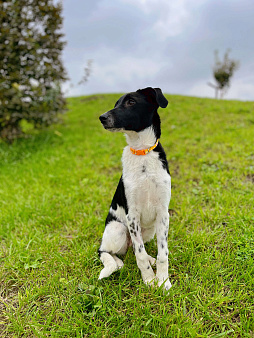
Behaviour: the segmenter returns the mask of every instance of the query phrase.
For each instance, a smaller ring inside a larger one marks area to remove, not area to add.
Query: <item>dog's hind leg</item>
[[[126,226],[122,223],[117,221],[112,221],[106,225],[104,233],[102,238],[102,242],[99,251],[100,259],[104,266],[99,276],[99,279],[105,278],[110,276],[113,272],[123,267],[123,263],[121,259],[116,256],[116,254],[124,255],[127,251],[130,242],[128,230]]]

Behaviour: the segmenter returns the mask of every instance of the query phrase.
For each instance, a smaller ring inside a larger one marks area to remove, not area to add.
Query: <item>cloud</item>
[[[128,4],[141,10],[148,20],[150,22],[151,28],[158,37],[160,41],[164,40],[168,37],[177,35],[183,30],[185,22],[189,19],[189,14],[187,10],[186,1],[182,0],[174,1],[162,0],[159,2],[155,0],[138,0],[140,1],[132,0],[123,0],[123,3]]]
[[[85,92],[86,88],[89,87],[90,93],[97,92],[114,92],[131,91],[148,86],[158,87],[161,81],[157,80],[157,75],[163,67],[163,63],[161,62],[154,62],[148,55],[140,57],[129,55],[123,56],[119,51],[115,51],[109,48],[101,48],[99,53],[96,56],[92,66],[92,73],[88,83],[81,86],[70,89],[68,95],[80,95]],[[86,63],[84,62],[81,68],[84,69]],[[164,64],[166,68],[167,63]],[[67,89],[68,85],[64,87]],[[81,77],[80,71],[79,73]]]
[[[122,92],[133,90],[153,84],[160,87],[166,92],[194,95],[207,95],[213,98],[214,92],[205,84],[212,79],[212,67],[214,63],[214,50],[219,49],[221,58],[228,47],[232,49],[230,56],[241,61],[241,65],[232,82],[232,87],[228,93],[227,97],[234,95],[241,99],[254,99],[254,92],[251,92],[254,71],[252,57],[254,50],[254,21],[252,17],[254,10],[254,2],[250,0],[226,0],[222,2],[218,0],[180,0],[174,1],[158,0],[98,0],[91,2],[80,2],[75,7],[70,0],[66,0],[64,4],[65,28],[68,44],[64,54],[64,62],[74,83],[78,82],[88,59],[94,59],[92,76],[84,87],[75,87],[70,90],[69,95],[99,92]]]

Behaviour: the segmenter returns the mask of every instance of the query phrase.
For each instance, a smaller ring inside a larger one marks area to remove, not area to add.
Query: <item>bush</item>
[[[22,134],[22,120],[32,123],[35,128],[46,126],[58,121],[59,113],[63,113],[65,106],[65,101],[60,86],[63,81],[67,79],[66,73],[62,64],[61,55],[65,42],[62,41],[63,35],[60,31],[62,24],[62,7],[60,3],[52,0],[8,0],[6,1],[0,1],[0,137],[10,142],[14,139]]]
[[[230,81],[234,73],[239,67],[239,61],[234,60],[229,58],[229,54],[230,50],[227,50],[224,56],[224,60],[220,62],[218,55],[218,51],[215,51],[215,65],[213,69],[213,74],[217,85],[217,89],[221,91],[221,96],[224,96],[223,95],[229,87],[230,85]]]

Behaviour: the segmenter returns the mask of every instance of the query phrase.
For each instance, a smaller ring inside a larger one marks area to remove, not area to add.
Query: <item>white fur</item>
[[[153,238],[156,231],[157,233],[158,248],[157,265],[157,273],[156,275],[159,285],[165,282],[164,287],[168,290],[171,286],[168,277],[168,253],[166,240],[164,234],[168,229],[169,218],[168,215],[168,207],[171,195],[171,180],[170,176],[162,166],[158,153],[153,151],[143,156],[132,155],[130,148],[139,149],[146,149],[155,144],[156,139],[152,128],[148,128],[143,131],[138,133],[130,132],[125,136],[129,145],[124,148],[122,160],[123,166],[123,179],[125,187],[125,192],[129,207],[129,217],[135,218],[134,224],[140,223],[141,231],[141,236],[130,236],[135,246],[139,246]],[[154,278],[145,249],[142,248],[141,253],[137,248],[135,251],[138,266],[140,268],[143,279],[146,283],[151,283]],[[161,250],[162,241],[164,246],[165,250]],[[165,226],[162,221],[164,219]]]
[[[163,284],[166,291],[172,286],[168,278],[168,256],[167,239],[169,220],[168,207],[171,195],[171,180],[170,176],[162,165],[158,152],[152,151],[146,155],[142,156],[135,155],[130,151],[130,147],[137,149],[147,149],[154,145],[156,141],[153,129],[151,127],[139,132],[125,131],[128,145],[124,149],[122,158],[123,170],[123,179],[129,210],[127,215],[122,207],[117,206],[117,210],[110,209],[110,212],[116,216],[119,222],[112,221],[106,226],[101,247],[101,251],[107,251],[102,253],[101,258],[105,268],[101,271],[99,279],[106,277],[123,265],[122,261],[117,261],[115,254],[124,254],[127,250],[131,238],[132,245],[136,256],[137,264],[141,272],[143,280],[147,284],[152,284],[157,280],[159,286]],[[151,266],[155,263],[155,259],[148,255],[145,250],[144,243],[154,238],[155,232],[157,236],[158,254],[156,263],[157,269],[156,277]]]
[[[127,226],[126,214],[124,208],[118,205],[117,204],[117,209],[115,210],[111,208],[110,207],[110,212],[114,215],[123,223]]]
[[[111,221],[105,228],[105,230],[103,234],[101,250],[104,251],[115,253],[122,254],[122,255],[126,253],[128,246],[128,230],[126,226],[125,226],[120,222],[115,221]]]
[[[133,155],[130,150],[130,147],[137,149],[147,149],[156,143],[153,131],[151,133],[151,127],[139,133],[131,134],[127,135],[127,140],[129,145],[124,148],[122,159],[123,169],[123,178],[128,205],[135,206],[141,218],[142,228],[150,228],[155,220],[158,210],[164,208],[168,211],[168,207],[171,196],[171,178],[163,167],[157,152],[151,152],[143,156]],[[139,148],[134,146],[139,143]],[[145,172],[141,171],[145,168]]]

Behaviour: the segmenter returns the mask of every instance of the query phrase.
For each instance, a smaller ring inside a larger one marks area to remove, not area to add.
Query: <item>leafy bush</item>
[[[223,95],[229,87],[230,85],[230,81],[234,73],[239,67],[239,61],[234,60],[229,58],[229,54],[230,50],[227,50],[224,56],[224,60],[220,62],[218,55],[218,51],[215,51],[215,65],[213,69],[213,73],[217,86],[217,87],[221,92],[221,96],[224,96]]]
[[[67,79],[61,58],[61,54],[65,44],[62,40],[63,35],[60,31],[63,19],[61,15],[62,9],[61,3],[50,0],[22,0],[16,1],[8,0],[6,1],[0,1],[0,137],[8,141],[11,141],[22,133],[21,121],[24,120],[33,124],[35,128],[46,126],[58,121],[58,114],[64,112],[65,102],[60,86],[61,82]]]

